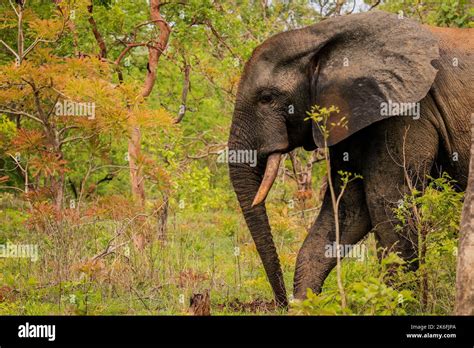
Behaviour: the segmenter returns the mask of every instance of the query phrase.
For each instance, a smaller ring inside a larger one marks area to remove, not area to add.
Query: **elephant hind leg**
[[[318,217],[313,225],[300,250],[297,259],[294,283],[294,295],[296,299],[301,299],[305,298],[308,287],[315,293],[319,293],[326,278],[330,272],[336,265],[336,256],[335,252],[328,253],[328,250],[335,251],[335,225],[333,209],[329,189],[326,192],[321,210]],[[371,230],[371,224],[365,199],[363,185],[360,179],[349,184],[342,197],[339,211],[340,241],[340,245],[345,246],[351,246],[356,244]],[[340,183],[337,179],[338,175],[333,175],[336,188],[340,187]]]
[[[392,251],[398,253],[404,260],[409,261],[407,269],[414,270],[418,267],[418,232],[407,223],[400,232],[396,232],[395,227],[398,223],[394,211],[401,202],[405,194],[410,194],[410,189],[415,189],[422,192],[427,182],[427,175],[431,172],[439,147],[438,133],[432,124],[426,120],[410,120],[393,118],[382,122],[378,126],[373,127],[372,136],[373,141],[370,146],[365,147],[364,151],[368,160],[366,166],[362,168],[362,174],[364,178],[366,200],[378,246],[382,247],[386,253]],[[370,164],[377,162],[377,166]]]

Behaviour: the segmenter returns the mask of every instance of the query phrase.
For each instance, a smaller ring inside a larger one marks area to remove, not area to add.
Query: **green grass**
[[[276,315],[285,313],[267,305],[274,298],[254,245],[237,205],[225,205],[223,209],[180,209],[172,205],[170,209],[166,241],[156,240],[155,217],[133,222],[125,215],[115,220],[99,220],[98,214],[91,218],[70,216],[61,221],[42,217],[48,223],[40,226],[16,204],[3,204],[0,213],[1,234],[0,243],[35,244],[39,245],[39,261],[17,258],[0,258],[0,315],[23,314],[30,315],[73,314],[90,315],[188,315],[189,299],[194,294],[210,291],[212,315]],[[429,240],[426,268],[429,282],[427,305],[420,305],[419,273],[405,272],[401,266],[387,287],[384,283],[386,271],[376,256],[376,247],[372,234],[364,240],[369,256],[363,261],[348,259],[343,261],[343,283],[353,301],[350,314],[415,314],[450,314],[453,308],[456,258],[453,252],[456,245],[456,237],[445,231],[457,228],[457,224],[449,222]],[[303,219],[278,198],[285,194],[287,188],[279,184],[269,198],[268,211],[283,270],[288,293],[292,293],[294,268],[298,251],[306,235],[305,223],[309,223],[318,211],[312,211]],[[302,305],[297,303],[290,313],[303,314],[340,314],[335,272],[328,277],[321,295]],[[112,245],[123,245],[94,263],[91,259],[105,250],[107,245],[115,235]],[[400,292],[409,293],[413,300],[399,306],[395,303]],[[143,235],[147,241],[142,249],[136,246],[136,235]],[[454,221],[458,218],[459,206],[448,218]],[[447,217],[447,210],[437,212]],[[371,305],[360,302],[366,298]]]
[[[12,300],[0,302],[0,314],[107,314],[186,314],[191,294],[210,290],[215,313],[230,314],[236,310],[224,307],[237,299],[242,302],[272,299],[272,294],[252,240],[240,216],[231,212],[208,212],[190,213],[178,211],[175,216],[170,217],[168,235],[166,242],[155,240],[139,251],[131,241],[112,254],[100,259],[100,264],[95,268],[86,261],[106,248],[107,242],[113,235],[114,224],[96,224],[94,228],[88,225],[63,232],[71,242],[64,246],[61,240],[30,234],[26,229],[11,231],[7,239],[18,244],[39,244],[40,260],[34,263],[27,259],[11,258],[0,258],[0,284],[13,289]],[[292,267],[285,261],[285,275],[290,285]],[[276,237],[277,244],[285,244],[285,234],[279,233]],[[9,214],[2,210],[0,218],[5,221]],[[286,253],[295,251],[285,246]],[[61,260],[61,266],[56,263],[58,256]],[[86,241],[87,246],[81,245],[81,241]],[[58,255],[61,251],[68,255]]]

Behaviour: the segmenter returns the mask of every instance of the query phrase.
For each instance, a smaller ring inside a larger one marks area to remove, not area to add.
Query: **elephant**
[[[256,152],[256,166],[242,160],[229,161],[229,175],[247,226],[254,241],[278,306],[288,308],[287,293],[265,206],[265,199],[277,175],[282,155],[300,147],[308,151],[326,147],[330,153],[331,175],[337,195],[341,186],[340,170],[360,174],[363,179],[351,181],[346,188],[339,207],[340,245],[355,245],[372,231],[378,245],[396,252],[406,260],[416,260],[416,245],[403,233],[394,229],[395,218],[393,209],[410,189],[408,179],[418,187],[425,185],[427,178],[446,172],[455,180],[457,189],[465,190],[468,178],[470,134],[470,117],[474,96],[473,29],[436,28],[420,24],[410,19],[381,11],[371,11],[326,19],[310,26],[280,33],[268,39],[255,49],[246,64],[239,82],[227,146],[230,153]],[[336,264],[336,257],[325,257],[325,246],[335,241],[335,226],[330,194],[326,191],[319,214],[309,230],[296,259],[293,291],[295,299],[305,299],[308,288],[319,294],[327,276]],[[308,112],[314,104],[326,108],[337,106],[340,112],[331,114],[327,122],[338,125],[344,121],[345,127],[335,127],[325,138],[321,132],[321,125],[308,118]]]

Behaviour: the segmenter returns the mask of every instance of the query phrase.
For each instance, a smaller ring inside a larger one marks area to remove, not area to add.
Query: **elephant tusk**
[[[265,200],[277,176],[281,158],[281,153],[274,153],[269,156],[267,160],[266,167],[263,179],[261,183],[258,191],[253,201],[252,206],[253,207],[259,204]]]

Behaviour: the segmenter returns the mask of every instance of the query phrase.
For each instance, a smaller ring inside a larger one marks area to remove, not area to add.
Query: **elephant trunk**
[[[269,188],[268,184],[273,172],[266,174],[267,180],[262,180],[263,176],[263,170],[262,166],[251,167],[247,164],[237,163],[230,163],[229,166],[230,177],[244,216],[247,225],[254,241],[273,291],[277,305],[281,307],[287,307],[288,303],[283,276],[275,245],[273,240],[266,210],[264,203],[254,202],[258,195],[264,199]],[[231,140],[229,143],[229,151],[243,147],[233,144]],[[275,155],[270,164],[275,167]],[[264,186],[266,181],[266,186],[259,190],[260,185]]]

